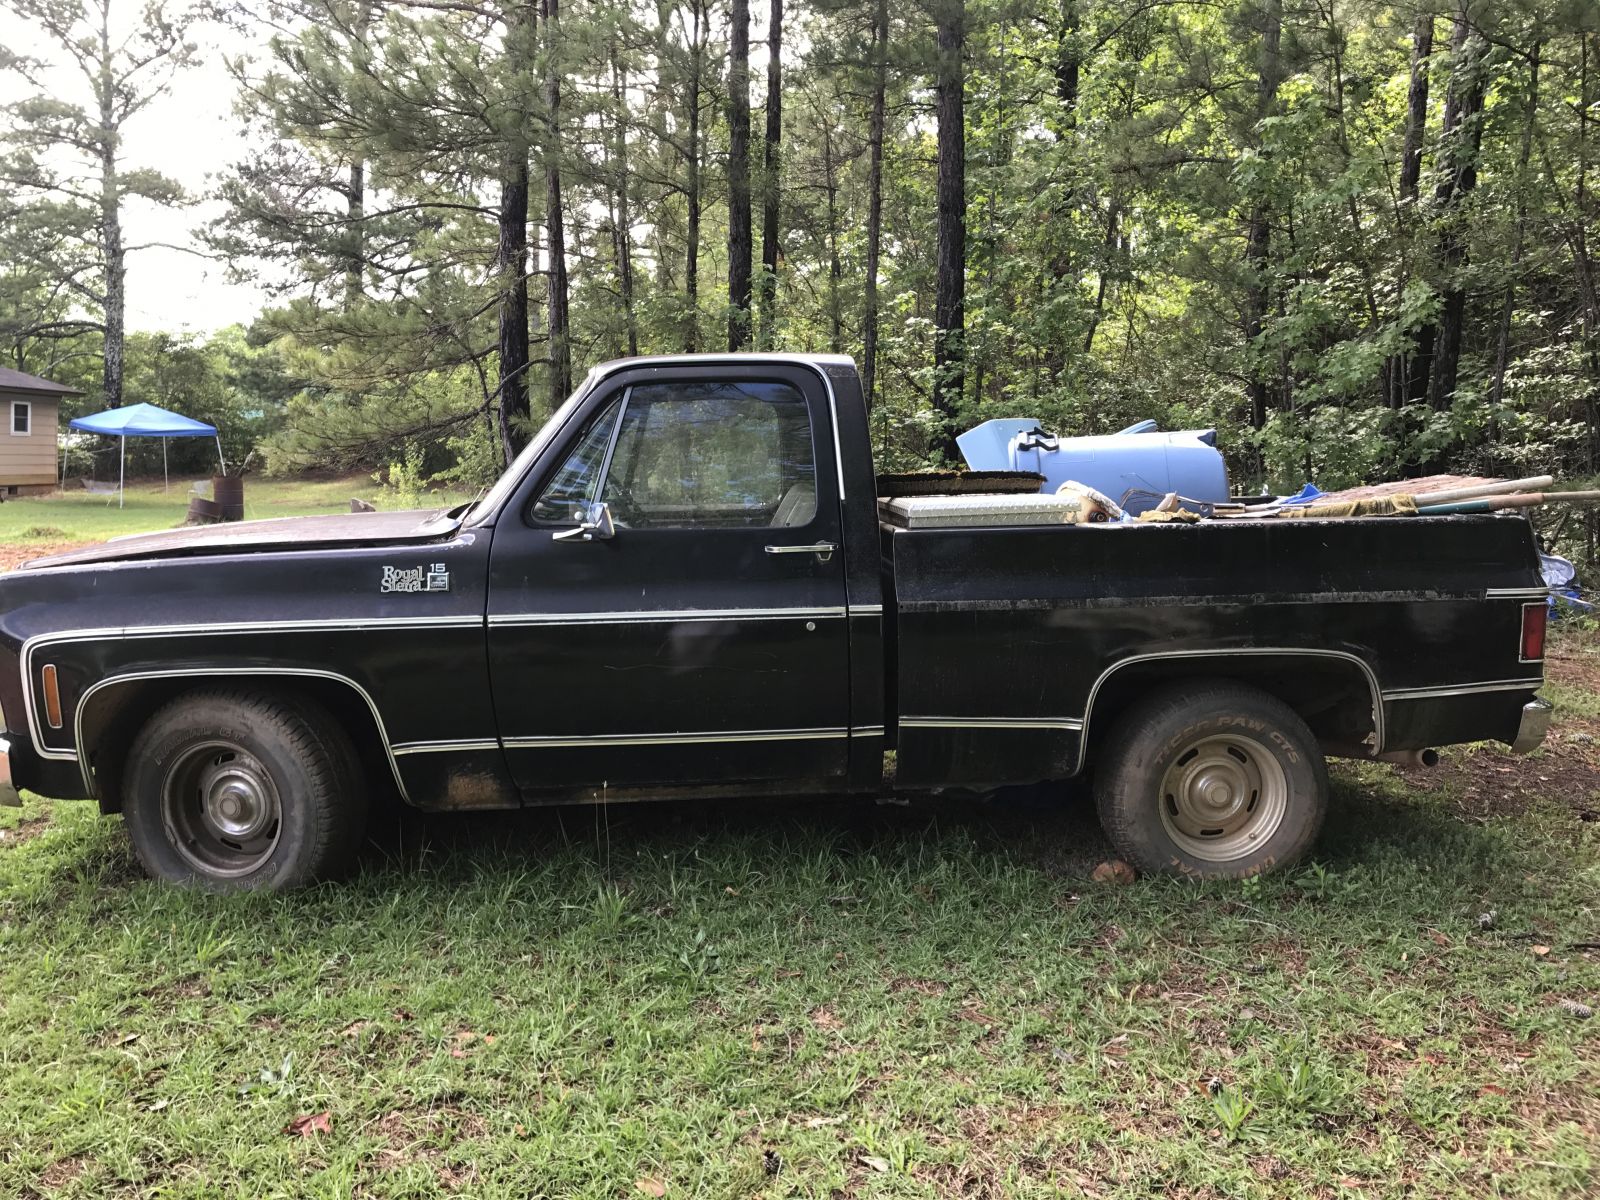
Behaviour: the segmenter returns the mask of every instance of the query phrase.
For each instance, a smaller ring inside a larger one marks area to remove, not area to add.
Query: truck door
[[[513,776],[528,799],[599,798],[605,790],[690,785],[759,785],[756,790],[824,790],[845,776],[848,745],[848,644],[838,471],[825,384],[800,365],[631,367],[602,381],[579,407],[496,520],[491,550],[487,638],[497,721]]]

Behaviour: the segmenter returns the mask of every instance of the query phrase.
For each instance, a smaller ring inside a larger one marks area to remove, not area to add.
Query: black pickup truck
[[[1091,774],[1102,821],[1119,852],[1140,870],[1237,877],[1289,863],[1315,839],[1328,800],[1324,755],[1401,759],[1437,745],[1492,738],[1531,750],[1550,721],[1541,687],[1545,599],[1529,525],[1520,516],[903,528],[880,510],[859,377],[845,357],[719,356],[624,360],[597,367],[488,493],[460,510],[284,519],[147,534],[35,562],[0,579],[0,695],[14,785],[51,797],[91,797],[123,817],[140,859],[159,878],[220,888],[285,888],[336,872],[358,848],[369,798],[390,789],[418,808],[451,810],[706,796],[975,793]]]

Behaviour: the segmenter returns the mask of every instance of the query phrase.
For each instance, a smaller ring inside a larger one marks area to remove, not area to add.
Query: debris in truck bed
[[[1323,500],[1313,505],[1284,508],[1278,515],[1285,518],[1326,519],[1417,514],[1416,498],[1406,492],[1391,495],[1351,499],[1334,502]]]
[[[1426,494],[1459,490],[1465,488],[1505,482],[1498,478],[1441,474],[1409,479],[1403,479],[1380,484],[1359,486],[1323,493],[1314,503],[1334,503],[1391,496],[1402,493],[1420,497]]]

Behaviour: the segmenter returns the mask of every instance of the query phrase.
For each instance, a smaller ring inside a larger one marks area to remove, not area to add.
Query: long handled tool
[[[1526,494],[1539,491],[1552,485],[1555,479],[1549,475],[1472,485],[1459,488],[1415,494],[1414,498],[1419,505],[1436,505],[1501,494]]]
[[[1600,490],[1497,494],[1451,502],[1419,505],[1417,511],[1421,515],[1437,515],[1485,512],[1504,509],[1537,507],[1549,503],[1600,503]],[[1431,495],[1417,499],[1435,499]]]

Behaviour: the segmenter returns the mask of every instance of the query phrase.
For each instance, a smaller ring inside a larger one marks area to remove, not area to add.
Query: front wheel
[[[1326,767],[1316,739],[1297,713],[1271,695],[1242,685],[1220,681],[1176,685],[1151,695],[1124,715],[1111,733],[1105,756],[1096,771],[1096,798],[1102,824],[1120,855],[1140,871],[1178,874],[1198,878],[1243,878],[1284,866],[1299,858],[1314,842],[1326,813],[1328,790]]]
[[[345,732],[326,711],[304,699],[228,688],[191,692],[158,709],[134,739],[125,773],[124,820],[138,857],[151,875],[168,881],[220,890],[285,890],[327,877],[343,868],[359,845],[365,809],[356,756]]]

